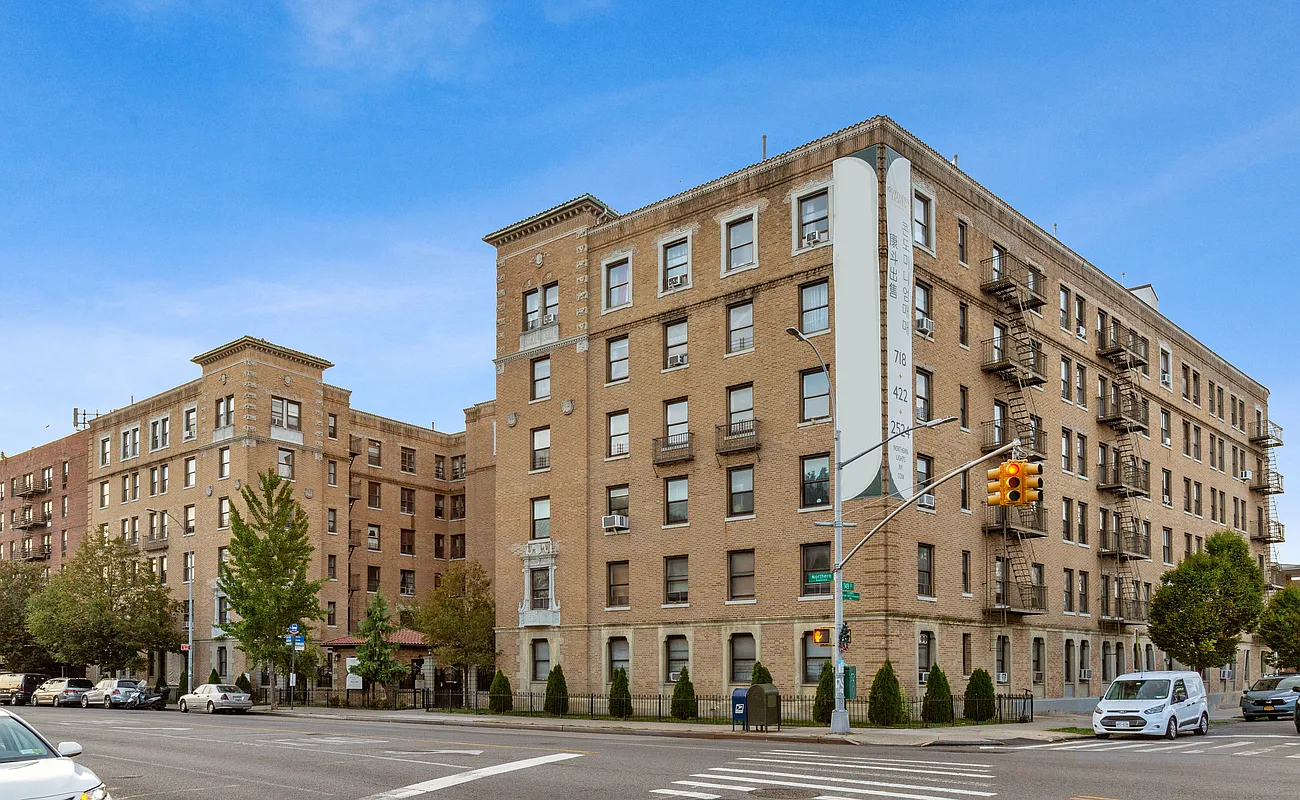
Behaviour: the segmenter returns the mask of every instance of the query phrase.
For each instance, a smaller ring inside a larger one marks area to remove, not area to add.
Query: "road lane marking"
[[[991,792],[926,785],[920,785],[845,778],[831,776],[730,768],[710,768],[710,773],[740,773],[736,775],[722,774],[690,775],[695,778],[720,778],[748,783],[753,782],[774,782],[751,776],[767,776],[773,778],[789,778],[805,780],[830,781],[858,786],[935,791],[970,797],[995,797],[997,792]],[[811,786],[805,788],[825,788],[851,791],[832,784],[831,786]]]
[[[785,786],[795,788],[803,788],[824,791],[844,792],[859,795],[895,798],[902,800],[952,800],[939,795],[907,793],[840,785],[828,785],[824,783],[813,783],[757,778],[747,776],[742,779],[747,783],[757,783],[775,786]],[[935,787],[917,787],[923,790],[949,792],[954,791]],[[724,777],[716,775],[695,775],[694,777]],[[997,793],[980,793],[986,797],[994,797]]]
[[[672,782],[676,785],[681,785],[699,788],[712,788],[743,792],[751,792],[756,791],[756,787],[728,785],[696,781],[690,781],[681,780]]]
[[[449,776],[442,777],[396,789],[367,796],[361,800],[397,800],[429,793],[496,775],[530,768],[581,757],[580,753],[555,753],[550,755],[499,764],[475,769]]]
[[[870,757],[844,757],[834,754],[835,760],[840,761],[865,762],[875,762],[897,764],[915,764],[931,766],[951,766],[981,768],[990,768],[992,764],[962,762],[958,762]],[[812,756],[826,758],[832,755],[824,752],[785,750],[772,750],[763,752],[770,755],[803,756]]]
[[[1251,745],[1254,741],[1249,741],[1247,742],[1238,742],[1215,746],[1206,748],[1206,750],[1210,751],[1226,749]]]
[[[1155,747],[1139,752],[1147,753],[1162,752],[1178,750],[1195,746],[1194,743],[1188,743],[1159,747]]]
[[[817,766],[859,770],[869,770],[949,777],[957,777],[990,779],[995,776],[987,772],[965,772],[893,766],[882,764],[856,764],[844,763],[836,759],[832,762],[818,762],[807,760],[795,760],[752,757],[742,757],[734,760],[742,762],[752,762],[793,765],[802,767]]]
[[[243,784],[229,784],[225,785],[180,789],[169,789],[158,791],[154,791],[128,795],[119,793],[118,787],[110,787],[110,791],[114,793],[117,800],[136,800],[139,798],[151,797],[164,794],[169,795],[190,792],[207,792],[224,789],[240,788]]]
[[[130,763],[139,764],[212,777],[229,779],[233,776],[228,774],[216,773],[177,766],[170,764],[108,755],[100,753],[92,753],[81,757],[90,759],[101,758]],[[242,782],[256,784],[326,796],[332,796],[332,793],[303,787],[282,784],[249,778],[239,777]]]
[[[483,750],[436,749],[434,750],[402,751],[384,751],[385,753],[395,755],[418,755],[441,754],[458,754],[478,756],[482,754]]]
[[[667,789],[653,789],[650,793],[678,797],[695,798],[699,800],[719,800],[722,795],[701,792]]]

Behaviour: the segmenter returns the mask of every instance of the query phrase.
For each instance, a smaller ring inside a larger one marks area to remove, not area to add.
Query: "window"
[[[218,398],[215,402],[215,412],[214,429],[220,429],[234,425],[234,415],[235,409],[234,402],[235,398],[233,394],[222,398]]]
[[[1076,471],[1079,476],[1084,477],[1088,476],[1087,457],[1087,437],[1082,434],[1077,434],[1076,439]]]
[[[608,340],[607,345],[607,356],[608,367],[607,382],[611,383],[628,379],[629,375],[628,368],[628,337],[624,336]]]
[[[1059,324],[1060,328],[1067,331],[1071,331],[1071,291],[1063,285],[1059,288]]]
[[[109,437],[105,437],[100,440],[99,447],[99,464],[101,467],[110,465],[111,453],[111,441]]]
[[[337,622],[337,606],[335,601],[327,601],[327,626],[332,627],[336,626]]]
[[[110,494],[110,481],[102,481],[100,484],[100,497],[99,508],[107,508],[109,504]]]
[[[933,457],[922,455],[917,455],[916,460],[916,483],[918,491],[925,491],[927,488],[933,476]],[[931,504],[933,502],[933,492],[926,492],[930,497]]]
[[[996,640],[996,670],[997,674],[995,677],[998,683],[1009,683],[1009,667],[1011,663],[1010,644],[1010,639],[1006,636],[998,636]]]
[[[330,580],[337,580],[337,556],[333,554],[329,554],[327,560],[327,578]]]
[[[1086,334],[1087,330],[1086,321],[1086,301],[1084,297],[1076,294],[1075,301],[1075,313],[1076,335],[1080,338],[1086,340]]]
[[[933,233],[932,204],[931,199],[914,191],[913,202],[913,243],[928,249],[934,249]]]
[[[1081,570],[1078,574],[1078,595],[1077,610],[1079,614],[1089,614],[1089,573]]]
[[[933,569],[934,547],[929,544],[918,544],[917,555],[918,583],[918,595],[926,597],[935,597],[935,590],[933,579]]]
[[[629,504],[629,486],[625,484],[623,485],[607,487],[607,514],[612,515],[617,515],[628,516]]]
[[[293,431],[301,431],[301,407],[298,402],[276,397],[272,397],[271,422],[272,427],[278,427]]]
[[[548,567],[530,569],[530,607],[534,610],[548,610],[550,606],[550,572]]]
[[[685,366],[688,362],[687,320],[680,320],[664,325],[664,348],[665,368]]]
[[[461,494],[451,496],[451,520],[460,520],[465,518],[465,496]]]
[[[668,439],[665,447],[674,447],[689,444],[689,407],[686,398],[665,402],[665,434]]]
[[[416,511],[415,489],[408,487],[400,487],[400,494],[399,507],[400,513],[408,515],[414,515]]]
[[[675,682],[681,671],[689,667],[689,645],[685,636],[667,636],[665,643],[667,676],[667,682]]]
[[[436,494],[434,497],[434,519],[445,519],[445,506],[446,496],[441,494]]]
[[[550,468],[550,427],[534,429],[531,433],[531,444],[532,448],[530,466],[530,470],[541,470]]]
[[[441,480],[446,478],[446,458],[442,455],[435,455],[435,478]]]
[[[549,357],[534,359],[531,363],[532,372],[531,389],[531,400],[539,400],[549,398],[551,391],[551,366]]]
[[[1172,474],[1169,470],[1161,469],[1161,493],[1162,503],[1168,507],[1172,507]]]
[[[729,494],[728,516],[735,516],[754,514],[754,482],[753,465],[728,469]]]
[[[1169,410],[1162,408],[1160,411],[1160,438],[1162,445],[1169,446],[1171,442],[1171,415]]]
[[[729,569],[728,600],[746,600],[755,598],[755,566],[753,550],[741,550],[728,553]]]
[[[1061,370],[1060,374],[1061,386],[1060,392],[1062,400],[1069,401],[1072,399],[1071,380],[1072,375],[1070,359],[1063,357],[1061,361]]]
[[[367,502],[368,507],[372,509],[382,509],[382,484],[374,481],[368,481]]]
[[[382,467],[382,444],[379,440],[369,439],[367,447],[367,464],[372,467]]]
[[[664,604],[684,604],[689,602],[688,585],[689,564],[687,555],[666,557],[664,561]]]
[[[558,315],[559,294],[558,283],[552,283],[524,293],[524,330],[533,330],[545,325],[553,324],[556,320]]]
[[[381,580],[381,568],[378,566],[367,566],[367,591],[371,593],[376,593],[380,590]]]
[[[337,439],[337,416],[332,413],[327,415],[327,434],[330,439]]]
[[[809,508],[830,505],[830,491],[829,454],[814,455],[801,458],[801,508]]]
[[[631,304],[630,284],[631,280],[629,260],[623,259],[618,261],[605,265],[605,305],[607,310],[623,307]]]
[[[367,550],[377,552],[381,550],[381,528],[379,525],[371,524],[367,526]]]
[[[231,505],[228,497],[221,497],[218,502],[218,529],[224,529],[230,527],[231,511]],[[187,533],[193,532],[192,526],[187,526]]]
[[[966,511],[971,510],[969,494],[969,471],[963,471],[959,477],[959,484],[960,506],[961,510]]]
[[[1172,372],[1172,356],[1170,351],[1162,346],[1159,351],[1159,378],[1161,386],[1171,389],[1173,385]]]
[[[609,662],[609,677],[611,682],[615,673],[621,669],[626,673],[630,670],[630,649],[628,641],[625,637],[611,637],[608,642]]]
[[[932,321],[931,306],[931,291],[929,285],[918,281],[914,285],[914,289],[913,294],[915,311],[914,315],[917,327],[919,329],[923,321]]]
[[[663,245],[661,251],[661,263],[664,280],[663,291],[669,291],[679,288],[684,288],[690,285],[690,239],[681,239]]]
[[[969,430],[968,408],[969,406],[969,389],[965,386],[959,386],[959,424],[962,429]]]
[[[169,417],[164,417],[150,422],[150,449],[151,451],[165,448],[169,446]]]
[[[1061,466],[1062,470],[1066,472],[1072,472],[1072,444],[1073,436],[1071,431],[1067,429],[1062,429],[1061,438],[1062,461]]]
[[[278,449],[277,474],[282,478],[288,480],[294,480],[294,451],[287,449]]]
[[[1082,364],[1076,364],[1075,397],[1075,402],[1082,407],[1086,407],[1086,366]]]
[[[958,324],[959,344],[963,346],[968,346],[968,319],[969,315],[968,310],[968,304],[964,303],[959,303],[958,312]]]
[[[829,329],[829,281],[824,280],[800,286],[800,331],[807,335]]]
[[[966,222],[962,221],[958,221],[957,228],[957,242],[958,262],[964,265],[968,263],[967,256],[967,247],[968,227]]]
[[[801,596],[831,595],[832,582],[812,582],[809,577],[814,573],[830,572],[832,567],[831,560],[831,547],[830,542],[825,543],[805,544],[801,546],[802,583],[801,588]]]
[[[1192,401],[1194,405],[1199,406],[1201,397],[1200,392],[1200,373],[1196,370],[1192,370]]]
[[[804,247],[812,246],[820,242],[829,240],[828,194],[825,190],[799,199],[799,246]]]
[[[1063,611],[1069,613],[1074,613],[1074,570],[1065,568],[1063,576]]]
[[[961,556],[961,569],[962,591],[963,595],[967,595],[971,594],[971,552],[967,550],[963,550]]]
[[[688,478],[684,476],[665,479],[666,511],[665,524],[683,524],[688,522]]]
[[[415,580],[415,571],[403,569],[399,571],[399,591],[400,595],[409,597],[416,595]]]
[[[217,625],[225,625],[229,623],[229,598],[223,595],[217,597],[216,618]],[[224,662],[225,658],[225,648],[221,647],[219,650],[221,656],[220,660]],[[226,672],[224,664],[218,670],[223,676]]]
[[[818,368],[801,372],[801,421],[808,421],[829,418],[831,413],[829,393],[829,385],[826,374],[822,369]]]
[[[188,583],[193,580],[194,564],[194,551],[188,551],[183,554],[183,562],[182,579],[183,583]]]
[[[151,497],[159,494],[159,471],[157,467],[152,467],[150,470],[150,484],[149,493]]]
[[[813,640],[813,631],[806,631],[803,637],[803,682],[807,684],[814,684],[818,683],[823,666],[830,663],[833,650],[833,645],[817,645]]]
[[[1062,530],[1063,540],[1068,542],[1073,540],[1073,513],[1074,515],[1073,500],[1070,498],[1062,498]]]
[[[531,499],[531,539],[545,539],[550,537],[550,526],[551,514],[549,497]]]
[[[196,525],[196,507],[193,505],[188,505],[183,508],[184,532],[185,535],[191,535],[195,533]]]
[[[531,641],[532,677],[533,681],[546,681],[550,672],[550,644],[548,640],[541,639]]]
[[[754,344],[753,313],[753,306],[752,301],[728,307],[728,336],[727,353],[743,352],[752,349]]]
[[[445,534],[435,534],[434,539],[434,558],[440,560],[446,558],[446,538]]]
[[[327,485],[332,486],[337,486],[337,462],[332,460],[327,462]]]
[[[1202,484],[1199,482],[1194,482],[1192,495],[1193,499],[1193,514],[1198,517],[1202,516]]]
[[[732,634],[731,641],[731,683],[747,684],[751,682],[753,670],[757,655],[756,642],[752,634],[746,633]]]
[[[753,409],[753,390],[752,383],[740,386],[729,387],[727,391],[728,413],[726,432],[728,436],[742,436],[753,435],[755,431]]]
[[[218,450],[218,479],[225,479],[230,476],[231,454],[229,447],[223,447]]]
[[[917,369],[915,379],[916,418],[918,422],[926,422],[932,418],[931,396],[932,386],[932,376],[928,371]]]

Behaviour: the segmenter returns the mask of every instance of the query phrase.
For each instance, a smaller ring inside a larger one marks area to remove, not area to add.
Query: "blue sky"
[[[331,382],[351,388],[357,407],[456,431],[463,407],[493,394],[492,251],[479,240],[486,232],[588,190],[620,210],[636,207],[758,160],[763,133],[773,154],[882,112],[942,152],[960,154],[962,168],[1100,267],[1132,284],[1154,282],[1165,314],[1272,389],[1273,418],[1294,430],[1281,469],[1300,481],[1300,380],[1295,372],[1297,281],[1287,244],[1300,238],[1300,88],[1293,48],[1298,12],[1285,4],[1244,10],[1190,4],[934,3],[820,3],[428,2],[424,0],[113,0],[44,3],[0,1],[0,325],[5,354],[0,402],[0,448],[12,453],[70,431],[71,407],[114,408],[196,376],[189,357],[247,332],[332,359]],[[1300,561],[1298,532],[1282,556]]]

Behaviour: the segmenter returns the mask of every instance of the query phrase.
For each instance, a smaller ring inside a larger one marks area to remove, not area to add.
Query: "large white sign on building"
[[[886,168],[885,199],[887,248],[888,256],[886,278],[886,354],[888,421],[888,434],[892,435],[915,424],[912,373],[913,277],[912,208],[911,162],[886,146],[885,151]],[[907,434],[892,440],[887,448],[888,458],[889,492],[896,497],[911,497],[914,479],[912,436]]]

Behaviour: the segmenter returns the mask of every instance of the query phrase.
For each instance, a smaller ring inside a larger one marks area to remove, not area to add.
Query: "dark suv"
[[[6,673],[0,675],[0,702],[10,705],[24,705],[31,701],[34,692],[48,678],[43,675],[31,673]]]

